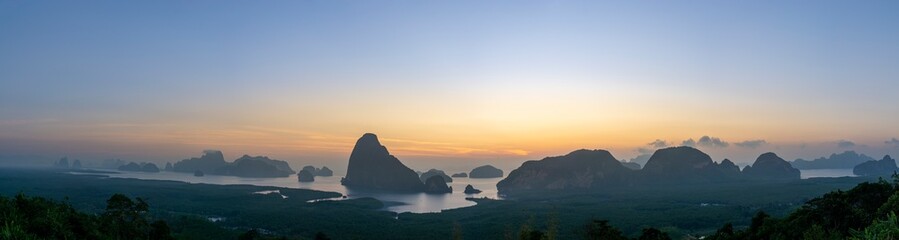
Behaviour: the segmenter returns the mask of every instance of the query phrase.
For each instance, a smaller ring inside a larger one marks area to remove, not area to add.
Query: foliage
[[[621,231],[609,225],[609,222],[606,220],[593,220],[584,227],[586,228],[585,235],[585,239],[594,240],[626,240],[627,238],[623,236]]]
[[[640,240],[671,240],[670,236],[667,234],[657,229],[653,228],[646,228],[645,230],[644,228],[642,235],[637,239]]]
[[[106,211],[99,216],[87,214],[74,210],[71,205],[50,200],[40,197],[28,197],[21,193],[12,198],[0,197],[0,239],[159,239],[164,240],[173,238],[167,224],[163,221],[157,221],[152,224],[148,224],[145,215],[149,206],[140,199],[136,202],[123,195],[117,194],[109,198]]]
[[[798,209],[785,218],[781,219],[774,218],[760,211],[752,220],[748,229],[734,232],[733,228],[729,223],[707,238],[712,240],[733,239],[876,239],[890,239],[899,238],[899,221],[896,217],[895,212],[899,202],[899,177],[894,175],[892,183],[882,180],[875,182],[864,182],[847,191],[838,190],[810,200]]]

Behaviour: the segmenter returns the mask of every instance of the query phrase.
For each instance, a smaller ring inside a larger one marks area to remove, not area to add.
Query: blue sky
[[[899,135],[895,119],[899,119],[895,95],[899,83],[899,3],[893,1],[694,1],[688,2],[598,1],[279,1],[257,2],[223,1],[1,1],[0,6],[0,137],[5,154],[66,154],[88,158],[117,157],[151,161],[186,158],[208,148],[225,149],[227,154],[271,155],[295,161],[344,161],[353,138],[370,131],[392,139],[396,155],[439,161],[541,158],[580,148],[607,148],[623,159],[639,154],[637,149],[658,138],[673,142],[709,135],[732,142],[766,140],[768,148],[747,150],[709,149],[716,158],[730,157],[746,163],[766,149],[789,157],[815,157],[843,150],[838,143],[847,139],[874,156],[897,151],[885,141]]]

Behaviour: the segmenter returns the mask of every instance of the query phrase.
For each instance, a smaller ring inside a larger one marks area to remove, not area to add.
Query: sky
[[[305,164],[328,165],[342,173],[355,140],[365,132],[378,133],[384,146],[417,171],[437,167],[452,171],[490,163],[510,170],[523,161],[564,154],[577,149],[609,149],[618,159],[630,159],[661,147],[691,144],[710,154],[717,161],[728,158],[743,166],[770,150],[787,159],[819,157],[852,149],[878,158],[884,154],[899,154],[899,100],[899,2],[891,1],[665,1],[211,1],[0,1],[0,156],[10,159],[71,157],[92,160],[111,158],[162,163],[197,156],[205,149],[220,149],[230,160],[246,153],[290,161],[297,168]]]

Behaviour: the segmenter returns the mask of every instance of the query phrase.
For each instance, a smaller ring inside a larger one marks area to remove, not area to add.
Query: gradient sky
[[[307,163],[332,165],[342,172],[354,140],[366,132],[377,133],[393,154],[417,170],[438,166],[452,171],[491,162],[509,169],[524,160],[563,154],[579,148],[604,148],[625,160],[657,147],[682,145],[684,140],[711,136],[697,145],[717,161],[727,157],[744,166],[764,151],[774,151],[787,159],[812,158],[850,149],[878,157],[899,151],[899,111],[899,1],[690,1],[689,5],[671,1],[260,1],[0,1],[0,156],[67,156],[85,159],[121,158],[132,161],[174,161],[198,155],[205,149],[222,149],[231,160],[243,154],[264,155],[292,162],[295,168]],[[650,144],[660,138],[665,144]]]

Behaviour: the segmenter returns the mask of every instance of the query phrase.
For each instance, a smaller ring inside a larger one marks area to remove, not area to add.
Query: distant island
[[[469,178],[499,178],[503,177],[503,173],[504,174],[502,170],[497,168],[490,165],[485,165],[472,169],[468,175]]]
[[[467,178],[468,176],[468,174],[463,172],[459,173],[456,173],[450,176],[453,178]]]
[[[854,151],[846,151],[839,154],[834,153],[827,157],[823,157],[812,160],[797,159],[792,162],[792,166],[798,169],[851,169],[859,164],[870,161],[875,161],[875,159],[863,154],[859,154]]]
[[[890,176],[898,171],[897,166],[895,160],[888,155],[885,155],[882,160],[877,160],[867,161],[862,163],[858,165],[853,168],[853,174],[860,176],[879,176],[886,177]]]
[[[325,166],[321,168],[320,169],[310,165],[306,165],[301,169],[304,170],[310,173],[314,176],[328,177],[333,176],[333,171],[327,167]]]
[[[452,177],[448,176],[444,171],[435,169],[431,169],[426,172],[425,172],[420,175],[420,178],[422,182],[426,182],[428,178],[432,177],[433,176],[439,176],[443,178],[445,182],[453,182],[453,181]]]
[[[198,158],[185,159],[173,164],[172,171],[187,173],[193,173],[198,176],[207,174],[231,176],[264,178],[281,177],[287,177],[296,173],[292,170],[287,162],[273,159],[263,156],[254,156],[244,155],[230,163],[225,161],[221,151],[213,150],[206,150],[202,156]]]
[[[122,171],[141,172],[148,172],[153,173],[160,172],[160,170],[155,164],[151,163],[140,163],[140,164],[133,162],[128,163],[128,164],[121,166],[118,167],[118,170]]]
[[[406,166],[395,157],[389,154],[387,148],[380,143],[376,135],[371,133],[367,133],[358,139],[351,153],[348,164],[346,177],[341,179],[341,184],[348,187],[363,189],[389,191],[414,192],[421,192],[425,190],[425,185],[420,179],[418,174],[414,171]]]
[[[497,190],[502,194],[514,194],[526,192],[573,190],[594,190],[606,188],[635,187],[649,185],[674,185],[721,182],[770,180],[787,181],[800,179],[800,171],[772,152],[763,154],[750,166],[741,171],[734,163],[726,159],[719,163],[714,162],[708,155],[697,149],[683,146],[659,149],[650,158],[642,169],[636,170],[626,167],[606,150],[577,150],[563,156],[549,157],[539,160],[525,162],[497,184]]]

